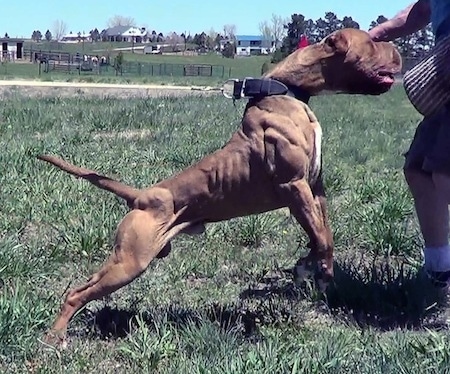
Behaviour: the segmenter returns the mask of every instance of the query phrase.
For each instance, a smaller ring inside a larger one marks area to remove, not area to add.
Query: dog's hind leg
[[[315,271],[316,279],[321,289],[324,290],[327,284],[333,277],[333,240],[332,233],[328,224],[326,208],[326,202],[321,179],[319,179],[312,190],[307,181],[303,179],[290,182],[281,186],[281,194],[288,207],[293,215],[306,232],[310,241],[309,245],[310,251],[308,255],[298,260],[295,269],[296,278],[300,280],[306,276],[311,272]]]
[[[150,212],[142,210],[133,210],[124,217],[117,229],[113,253],[99,271],[92,275],[88,282],[80,287],[69,291],[61,310],[48,336],[49,340],[53,341],[55,337],[63,340],[69,321],[78,310],[91,301],[108,295],[131,282],[145,271],[152,259],[156,257],[162,249],[166,247],[170,239],[184,228],[173,225],[174,215],[168,220],[163,220],[160,213],[158,219]]]

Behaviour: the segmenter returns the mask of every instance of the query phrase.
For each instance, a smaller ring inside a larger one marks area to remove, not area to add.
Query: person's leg
[[[415,207],[425,246],[424,253],[424,267],[430,274],[433,280],[439,285],[446,285],[450,279],[449,215],[448,205],[450,200],[450,124],[444,123],[450,120],[447,109],[432,118],[426,118],[419,126],[406,158],[404,171],[407,182],[414,199]]]
[[[448,237],[449,233],[448,220],[449,222],[448,201],[447,195],[441,193],[434,181],[433,175],[425,173],[419,170],[409,169],[405,168],[404,172],[407,183],[414,199],[415,208],[417,215],[424,242],[426,248],[437,248],[449,245]]]

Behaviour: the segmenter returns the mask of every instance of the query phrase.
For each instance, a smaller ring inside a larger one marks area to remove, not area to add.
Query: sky
[[[34,30],[40,30],[43,35],[48,28],[52,32],[56,20],[62,20],[67,26],[67,32],[88,32],[96,27],[101,30],[107,27],[108,20],[115,15],[119,15],[134,18],[136,25],[165,34],[172,32],[193,34],[213,29],[220,32],[225,24],[235,24],[236,34],[259,35],[259,22],[270,19],[272,14],[287,17],[294,13],[299,13],[314,20],[324,16],[325,12],[332,11],[340,18],[350,16],[359,23],[362,29],[367,29],[371,21],[382,15],[389,18],[412,2],[412,0],[379,0],[375,1],[359,0],[278,0],[230,0],[222,1],[202,0],[139,1],[106,0],[71,2],[48,0],[33,1],[29,0],[1,1],[0,12],[0,38],[6,33],[11,37],[29,38]]]

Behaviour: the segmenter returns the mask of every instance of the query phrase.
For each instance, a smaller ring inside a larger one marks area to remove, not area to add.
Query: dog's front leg
[[[323,189],[322,181],[319,179],[312,190],[306,180],[303,179],[290,182],[281,186],[281,191],[283,198],[293,215],[306,232],[310,241],[310,251],[308,255],[298,260],[295,269],[295,277],[300,281],[313,272],[320,288],[323,292],[333,276],[333,249],[334,245],[333,240],[332,233],[329,226],[326,209],[326,201]]]

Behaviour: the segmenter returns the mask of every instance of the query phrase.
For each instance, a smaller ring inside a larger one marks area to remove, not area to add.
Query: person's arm
[[[429,0],[418,0],[399,13],[391,19],[379,25],[368,31],[371,37],[375,41],[391,41],[397,38],[409,35],[417,31],[426,27],[430,21],[431,11]]]

